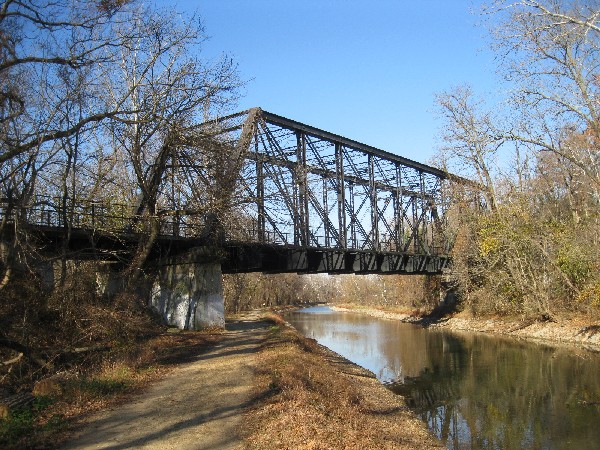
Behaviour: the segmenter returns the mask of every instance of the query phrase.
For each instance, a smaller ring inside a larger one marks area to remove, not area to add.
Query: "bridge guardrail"
[[[7,199],[0,199],[0,218],[6,218],[10,223],[18,215],[29,225],[58,229],[67,227],[94,230],[115,234],[137,234],[145,232],[144,222],[149,218],[130,214],[134,209],[131,205],[93,201],[79,201],[73,202],[69,199],[64,200],[58,197],[40,196],[26,206],[9,206]],[[199,238],[210,234],[210,227],[205,216],[189,216],[174,214],[157,216],[160,221],[160,236],[187,239]],[[266,229],[260,230],[254,226],[247,227],[230,225],[223,232],[221,238],[226,242],[238,242],[285,246],[298,246],[294,241],[293,233]],[[340,250],[371,251],[394,253],[403,251],[394,237],[381,233],[376,245],[369,239],[348,237],[346,247]],[[314,230],[310,230],[311,240],[310,247],[328,249],[339,248],[331,245],[331,238]],[[444,254],[444,248],[432,247],[429,254]]]

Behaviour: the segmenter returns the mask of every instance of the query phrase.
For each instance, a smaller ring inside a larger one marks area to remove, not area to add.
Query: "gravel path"
[[[268,324],[251,317],[227,324],[223,340],[203,354],[196,356],[170,373],[166,377],[130,403],[92,417],[78,434],[62,448],[71,450],[78,449],[232,449],[242,448],[242,441],[239,432],[243,411],[250,401],[255,361],[254,356],[264,338]]]

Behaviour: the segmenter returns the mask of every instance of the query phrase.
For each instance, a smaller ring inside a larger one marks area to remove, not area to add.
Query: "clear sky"
[[[422,162],[427,162],[436,149],[439,124],[434,112],[434,94],[460,84],[469,83],[480,96],[494,92],[496,81],[494,58],[486,42],[487,32],[476,13],[482,0],[179,0],[175,2],[156,1],[183,11],[197,11],[202,18],[210,40],[204,44],[203,54],[207,57],[228,53],[238,64],[241,78],[247,82],[238,110],[257,106],[274,113]]]

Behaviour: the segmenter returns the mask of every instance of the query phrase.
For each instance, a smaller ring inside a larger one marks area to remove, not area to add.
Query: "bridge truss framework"
[[[211,125],[221,139],[229,140],[231,146],[240,150],[240,158],[237,214],[233,224],[229,224],[230,255],[224,269],[232,271],[273,270],[328,272],[385,273],[438,273],[448,265],[451,242],[446,234],[445,213],[447,207],[443,184],[454,177],[443,171],[296,121],[256,108],[217,120]]]
[[[446,216],[448,205],[446,184],[470,182],[438,169],[257,108],[249,110],[204,123],[197,130],[202,137],[191,151],[198,156],[187,164],[185,150],[171,161],[172,181],[164,186],[160,237],[156,243],[158,255],[176,255],[197,247],[217,245],[221,250],[223,272],[378,273],[439,273],[449,265],[452,240],[447,233]],[[68,200],[72,205],[69,215],[60,209],[65,200],[41,198],[25,208],[26,222],[56,245],[65,235],[64,230],[69,229],[70,244],[79,255],[100,258],[118,253],[126,256],[143,231],[137,206],[108,204],[92,201]],[[224,194],[229,200],[225,212],[208,219],[209,214],[185,213],[194,209],[189,199],[205,201],[204,211],[211,211],[210,199]],[[176,171],[191,183],[179,190],[197,192],[186,199],[176,198]],[[13,209],[0,201],[0,216],[14,213]]]

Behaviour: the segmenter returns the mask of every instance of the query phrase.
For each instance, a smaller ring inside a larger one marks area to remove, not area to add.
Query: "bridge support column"
[[[164,321],[169,325],[188,330],[197,330],[215,327],[224,327],[224,302],[221,264],[208,249],[199,248],[191,251],[186,255],[169,259],[160,265],[157,278],[153,287],[150,302],[152,308],[163,317]]]

